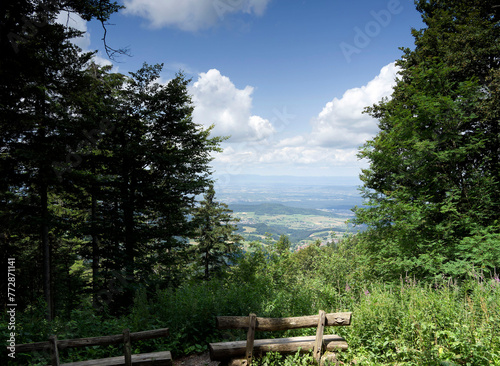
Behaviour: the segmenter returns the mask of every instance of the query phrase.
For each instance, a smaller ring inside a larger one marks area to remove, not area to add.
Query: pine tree
[[[235,255],[238,253],[239,243],[244,238],[234,233],[238,228],[233,224],[239,220],[231,216],[231,211],[226,204],[215,201],[215,191],[212,184],[200,204],[193,210],[193,221],[196,226],[194,238],[195,242],[192,246],[190,253],[195,258],[190,259],[202,269],[202,279],[207,280],[218,274],[233,260]]]
[[[500,70],[500,8],[492,6],[491,1],[477,0],[468,2],[421,0],[416,3],[426,25],[421,31],[413,30],[416,47],[414,51],[405,48],[403,58],[396,63],[402,68],[392,97],[368,109],[369,113],[379,120],[379,134],[360,149],[360,158],[367,158],[371,166],[363,172],[364,192],[368,207],[356,210],[356,223],[369,225],[369,229],[363,235],[370,260],[381,276],[398,277],[408,271],[421,276],[435,275],[440,273],[463,274],[469,264],[478,264],[487,270],[500,266],[499,222],[500,186],[499,176],[500,134],[499,122],[500,110],[499,96]]]
[[[23,277],[38,279],[38,273],[43,273],[43,293],[48,306],[47,316],[50,320],[54,315],[54,298],[52,274],[55,268],[51,262],[55,248],[54,232],[61,224],[53,204],[62,186],[52,165],[66,155],[66,146],[76,146],[81,131],[80,116],[76,111],[80,109],[78,105],[82,91],[89,91],[89,79],[83,71],[91,56],[90,52],[84,55],[70,40],[82,34],[54,22],[56,15],[63,9],[81,14],[88,20],[94,17],[104,21],[120,7],[106,0],[100,2],[101,8],[94,1],[24,1],[5,1],[0,4],[0,104],[1,194],[2,208],[0,214],[3,225],[2,244],[6,250],[1,252],[16,254],[25,258],[22,270],[27,271]],[[19,296],[37,297],[39,286],[38,280],[32,284],[29,290]]]
[[[116,97],[116,114],[109,117],[114,132],[103,135],[95,150],[102,157],[97,160],[97,175],[100,179],[97,211],[101,212],[99,219],[101,229],[108,222],[113,223],[105,230],[101,230],[99,236],[99,256],[103,273],[118,272],[125,278],[130,286],[124,286],[122,296],[114,301],[118,307],[126,306],[131,299],[135,284],[139,281],[144,285],[175,286],[182,280],[180,268],[184,263],[185,238],[192,232],[192,224],[189,220],[189,215],[195,203],[195,197],[205,191],[210,181],[210,163],[213,152],[218,151],[221,138],[209,136],[211,129],[205,129],[193,122],[191,116],[193,107],[187,89],[189,81],[180,73],[165,85],[157,83],[162,65],[145,65],[125,79]],[[88,170],[89,166],[81,167]]]

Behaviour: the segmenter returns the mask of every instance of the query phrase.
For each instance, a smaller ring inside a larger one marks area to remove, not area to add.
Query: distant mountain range
[[[220,185],[228,185],[232,186],[237,185],[273,185],[277,184],[305,186],[349,186],[356,187],[362,184],[358,177],[346,176],[272,176],[258,175],[240,174],[236,175],[230,174],[215,174],[214,177]]]
[[[331,212],[321,210],[286,206],[282,204],[276,203],[261,203],[257,204],[230,204],[229,207],[234,212],[253,212],[258,215],[309,215],[318,216],[333,217],[337,217],[339,216]]]

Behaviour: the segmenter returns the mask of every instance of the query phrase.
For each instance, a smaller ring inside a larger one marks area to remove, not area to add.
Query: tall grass
[[[451,280],[438,283],[420,283],[410,278],[402,279],[399,284],[372,283],[353,289],[349,284],[341,286],[321,282],[319,278],[307,280],[303,278],[293,283],[288,281],[286,288],[269,281],[257,288],[248,284],[217,281],[190,284],[172,292],[161,292],[151,303],[151,309],[155,309],[150,319],[160,319],[161,324],[171,327],[174,334],[183,335],[180,344],[184,342],[201,351],[209,341],[240,339],[245,339],[245,332],[221,333],[214,328],[216,315],[246,315],[253,311],[260,316],[277,317],[315,314],[321,309],[331,312],[340,311],[353,311],[353,321],[350,327],[327,328],[327,332],[338,334],[345,337],[350,347],[348,351],[338,355],[339,359],[348,364],[379,365],[391,364],[406,365],[500,365],[500,281],[496,279],[471,279],[459,285]],[[307,334],[314,335],[315,329],[288,332],[256,334],[260,337]],[[130,318],[137,317],[143,306],[135,308]]]
[[[357,365],[500,365],[500,278],[486,278],[477,274],[459,283],[449,279],[431,283],[417,281],[407,276],[396,283],[382,283],[365,281],[345,270],[347,262],[335,257],[328,251],[313,248],[310,253],[282,258],[272,258],[256,263],[252,272],[243,263],[226,277],[205,282],[199,281],[188,282],[176,289],[159,290],[150,294],[143,288],[136,293],[133,307],[128,315],[118,318],[96,312],[89,304],[73,311],[70,319],[59,319],[51,324],[43,322],[43,312],[34,307],[31,311],[19,315],[17,323],[22,332],[18,337],[19,342],[45,341],[49,334],[58,334],[59,339],[118,334],[125,328],[135,331],[168,327],[171,334],[168,338],[134,344],[134,352],[170,350],[175,358],[189,353],[206,351],[209,342],[226,340],[245,339],[245,331],[218,331],[215,326],[215,317],[219,315],[247,315],[251,313],[266,317],[279,317],[317,314],[320,309],[328,312],[349,311],[353,313],[351,327],[327,327],[326,332],[341,335],[348,341],[349,349],[337,355],[344,364]],[[64,362],[121,354],[121,349],[99,348],[69,351],[63,354]],[[306,365],[311,363],[311,357],[296,354],[286,359],[273,354],[256,362],[261,365]],[[289,335],[315,335],[315,328],[285,332],[257,333],[258,338]],[[41,365],[45,362],[30,355],[19,355],[19,365]],[[3,330],[8,327],[2,322]]]
[[[425,365],[455,364],[460,365],[500,365],[500,284],[495,280],[474,282],[469,281],[459,286],[451,281],[444,285],[432,284],[421,284],[411,281],[403,282],[399,287],[389,287],[379,284],[371,285],[363,295],[353,305],[353,327],[342,332],[350,344],[350,350],[340,357],[346,361],[370,365],[384,364]]]

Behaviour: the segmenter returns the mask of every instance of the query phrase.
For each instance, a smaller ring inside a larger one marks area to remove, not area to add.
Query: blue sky
[[[317,0],[119,0],[127,8],[112,16],[108,30],[108,43],[115,48],[128,47],[132,57],[123,56],[113,63],[116,71],[123,73],[137,70],[144,63],[165,63],[161,82],[167,82],[181,68],[192,80],[190,90],[195,106],[194,121],[203,125],[215,124],[214,134],[232,136],[223,146],[224,152],[215,156],[213,166],[217,175],[247,174],[313,176],[357,176],[366,163],[355,158],[358,147],[377,133],[377,122],[360,112],[367,106],[390,94],[397,70],[393,63],[402,53],[398,47],[413,48],[414,42],[410,29],[424,27],[412,0],[355,0],[351,1]],[[72,15],[69,24],[87,31],[87,37],[76,42],[86,50],[99,49],[99,62],[108,62],[102,51],[102,28],[97,22],[85,23]]]

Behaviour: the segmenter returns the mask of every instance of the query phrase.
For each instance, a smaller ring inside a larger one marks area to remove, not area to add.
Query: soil
[[[201,354],[190,355],[173,361],[173,366],[217,366],[221,363],[218,361],[211,361],[210,359],[209,352],[199,353]]]

